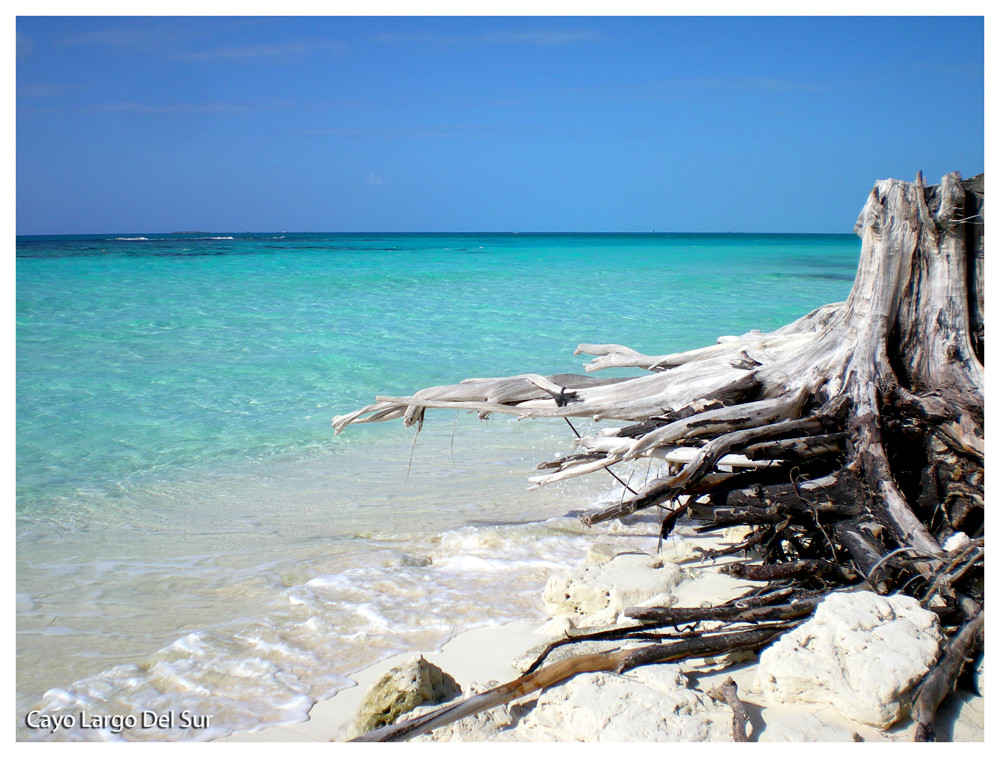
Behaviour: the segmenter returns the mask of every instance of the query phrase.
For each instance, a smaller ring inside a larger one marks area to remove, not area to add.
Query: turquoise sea
[[[823,304],[847,297],[861,246],[855,235],[564,234],[125,234],[17,238],[17,734],[19,739],[202,739],[302,719],[312,703],[350,685],[348,674],[394,652],[436,646],[462,628],[542,615],[540,590],[550,572],[582,560],[590,538],[572,514],[614,495],[609,477],[569,481],[527,494],[526,479],[538,462],[569,451],[572,435],[562,421],[525,422],[432,410],[419,436],[395,422],[353,427],[334,437],[330,419],[371,402],[376,394],[399,395],[472,376],[581,372],[576,344],[614,342],[654,355],[712,344],[719,335],[774,329]],[[212,717],[209,728],[94,729],[101,715],[187,710]],[[49,716],[57,728],[30,728],[25,717]]]

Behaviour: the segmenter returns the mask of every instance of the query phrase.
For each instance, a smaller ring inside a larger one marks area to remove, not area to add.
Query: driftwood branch
[[[555,685],[581,673],[608,672],[621,673],[638,666],[712,655],[740,650],[759,649],[783,632],[788,627],[768,627],[736,632],[702,636],[663,644],[596,654],[571,657],[541,668],[510,682],[415,718],[370,732],[351,741],[360,742],[388,742],[411,738],[458,720],[507,703],[529,694]]]
[[[746,726],[749,721],[749,716],[745,704],[738,698],[736,682],[729,676],[719,687],[710,690],[707,694],[714,699],[726,702],[733,712],[733,720],[732,725],[734,742],[749,742],[746,730]]]
[[[981,610],[976,616],[965,624],[952,640],[942,658],[921,685],[914,700],[913,717],[917,724],[914,741],[935,741],[936,737],[934,718],[940,704],[954,689],[956,681],[972,651],[981,644],[984,633],[984,615]]]
[[[817,559],[803,559],[784,563],[765,565],[738,563],[728,564],[720,569],[720,573],[725,573],[734,577],[758,581],[775,581],[813,577],[819,579],[842,583],[850,583],[858,580],[858,574],[850,569],[831,562]]]
[[[705,608],[673,608],[651,607],[627,608],[624,612],[627,617],[642,621],[654,621],[661,625],[677,625],[703,621],[723,621],[731,623],[751,623],[766,621],[799,619],[811,615],[821,598],[816,598],[797,600],[786,605],[754,607],[720,606]]]

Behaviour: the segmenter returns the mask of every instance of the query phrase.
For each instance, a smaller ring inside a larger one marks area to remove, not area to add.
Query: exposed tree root
[[[707,530],[737,523],[757,526],[755,533],[740,549],[757,552],[764,565],[731,564],[728,571],[820,591],[836,586],[861,585],[886,593],[895,589],[914,594],[951,624],[964,617],[963,604],[983,604],[984,512],[984,400],[983,177],[965,181],[952,172],[935,187],[889,179],[876,183],[854,228],[863,240],[858,273],[847,301],[821,307],[773,333],[721,338],[718,344],[683,353],[649,356],[619,345],[580,345],[576,351],[594,356],[586,371],[628,366],[649,372],[636,378],[601,380],[589,376],[524,374],[425,389],[407,397],[378,397],[374,404],[333,420],[338,433],[350,424],[402,418],[405,425],[421,424],[428,408],[453,408],[531,418],[587,417],[627,422],[578,439],[576,453],[539,465],[544,472],[530,479],[533,488],[644,457],[665,461],[667,472],[617,504],[582,516],[588,526],[652,507],[665,508],[663,536],[681,513],[705,522]],[[972,536],[974,547],[951,555],[942,546],[958,530]]]
[[[958,677],[967,661],[982,642],[984,631],[984,615],[980,611],[976,616],[965,624],[954,636],[943,657],[921,685],[914,702],[914,719],[917,723],[915,741],[936,741],[936,735],[934,720],[938,707],[945,697],[953,691]]]
[[[708,692],[713,699],[725,701],[730,707],[733,712],[733,738],[735,742],[748,742],[749,740],[746,730],[746,726],[749,721],[749,715],[745,705],[739,698],[737,692],[737,685],[730,676],[722,685]]]

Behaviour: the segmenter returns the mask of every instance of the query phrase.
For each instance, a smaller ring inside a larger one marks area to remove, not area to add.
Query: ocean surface
[[[594,537],[574,516],[618,496],[609,477],[597,475],[525,492],[536,463],[571,451],[572,433],[562,420],[525,421],[432,410],[420,435],[396,422],[355,426],[334,437],[329,420],[373,401],[375,394],[399,395],[472,376],[582,372],[576,344],[614,342],[651,354],[703,347],[721,335],[772,330],[827,302],[844,300],[852,284],[861,243],[855,235],[561,234],[130,234],[17,238],[17,508],[17,738],[23,740],[214,739],[232,732],[302,720],[313,703],[351,684],[349,674],[396,652],[436,647],[464,628],[544,615],[540,591],[551,572],[580,563]],[[174,723],[142,724],[142,712],[175,715]],[[648,476],[647,462],[627,476]]]

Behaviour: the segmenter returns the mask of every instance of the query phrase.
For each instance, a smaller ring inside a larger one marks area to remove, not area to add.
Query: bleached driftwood
[[[333,420],[338,432],[348,424],[402,417],[405,424],[422,423],[427,408],[456,408],[534,418],[588,416],[598,419],[651,420],[650,428],[634,436],[625,428],[616,433],[629,438],[628,446],[608,446],[603,458],[571,462],[557,476],[589,472],[669,446],[700,442],[700,452],[669,482],[655,483],[655,497],[644,491],[635,497],[644,507],[676,498],[691,484],[713,470],[723,457],[764,441],[839,431],[847,434],[844,466],[859,475],[862,486],[857,493],[899,546],[911,547],[928,556],[941,556],[940,546],[897,483],[885,442],[887,408],[925,427],[926,468],[947,464],[973,476],[982,467],[983,367],[972,336],[982,334],[979,250],[969,259],[967,240],[967,193],[958,174],[948,174],[939,186],[926,190],[920,176],[914,184],[890,179],[876,184],[855,226],[863,241],[858,277],[846,303],[825,306],[770,334],[756,334],[682,354],[648,357],[618,345],[581,345],[577,352],[591,351],[604,359],[588,368],[630,365],[651,369],[652,374],[631,379],[602,381],[574,375],[547,377],[529,374],[502,378],[468,380],[459,384],[422,390],[409,397],[381,397],[371,406]],[[966,496],[979,503],[982,489],[974,484]]]
[[[936,186],[893,180],[877,181],[854,227],[863,240],[857,276],[846,302],[826,305],[773,332],[720,338],[717,344],[683,353],[649,356],[619,345],[579,345],[577,352],[596,356],[585,368],[636,367],[650,372],[636,378],[603,380],[583,375],[534,375],[476,379],[422,390],[406,397],[378,397],[374,404],[332,420],[337,433],[350,424],[402,418],[405,425],[422,424],[427,409],[450,408],[534,418],[587,417],[628,422],[579,439],[578,452],[539,466],[548,471],[531,479],[536,487],[641,457],[658,457],[670,462],[669,475],[653,480],[620,503],[582,516],[588,525],[656,506],[666,509],[661,536],[667,534],[682,509],[706,522],[705,530],[742,522],[758,529],[747,544],[762,551],[765,563],[789,564],[772,574],[797,582],[868,582],[881,593],[900,586],[967,618],[969,605],[981,607],[984,548],[963,563],[961,573],[952,571],[942,542],[959,529],[984,539],[984,186],[982,176],[966,181],[951,172]]]

